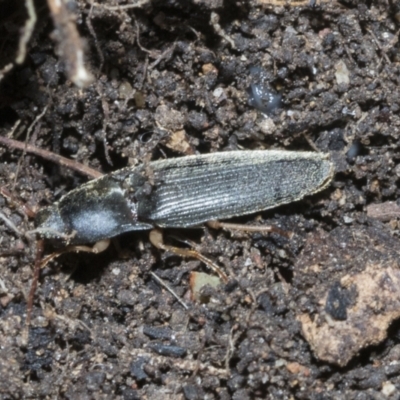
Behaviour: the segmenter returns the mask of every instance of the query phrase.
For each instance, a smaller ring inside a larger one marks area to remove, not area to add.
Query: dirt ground
[[[66,4],[70,17],[57,27],[45,2],[35,1],[37,21],[27,47],[25,61],[0,75],[0,135],[58,154],[103,173],[150,160],[237,149],[281,149],[329,152],[337,170],[331,186],[319,194],[267,212],[235,219],[239,223],[275,225],[294,235],[230,233],[207,228],[164,232],[170,243],[179,244],[174,236],[194,241],[198,250],[218,263],[230,277],[229,284],[202,288],[201,300],[194,300],[189,287],[191,271],[210,273],[202,263],[161,252],[150,245],[146,231],[121,235],[107,251],[98,255],[69,253],[43,268],[35,298],[28,340],[24,329],[35,255],[35,242],[24,234],[35,227],[23,212],[23,203],[35,210],[52,203],[90,177],[45,158],[1,145],[0,185],[11,193],[15,201],[0,195],[0,399],[8,399],[302,399],[400,399],[400,272],[399,268],[400,164],[400,60],[399,51],[400,5],[393,0],[367,1],[270,1],[196,0],[132,1],[133,7],[118,7],[118,1],[99,4],[80,0]],[[27,15],[23,1],[0,0],[0,70],[14,61]],[[74,14],[90,76],[77,79],[64,36],[73,22]],[[180,296],[181,303],[154,278],[154,272]]]

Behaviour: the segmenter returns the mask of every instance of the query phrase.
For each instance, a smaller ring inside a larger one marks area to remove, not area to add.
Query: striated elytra
[[[151,162],[140,166],[124,168],[89,182],[71,191],[54,204],[39,211],[35,220],[36,230],[42,237],[59,244],[80,244],[91,243],[110,238],[125,232],[151,229],[155,227],[170,228],[183,228],[195,226],[211,220],[225,219],[262,211],[295,201],[324,189],[332,180],[334,169],[328,155],[323,153],[258,150],[225,152],[191,156]]]

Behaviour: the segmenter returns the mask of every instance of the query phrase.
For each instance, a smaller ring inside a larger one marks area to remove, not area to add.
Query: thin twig
[[[378,49],[385,60],[386,60],[387,64],[389,64],[391,63],[390,59],[386,53],[385,49],[382,47],[378,39],[372,29],[368,28],[367,29],[368,33],[369,32],[373,39]]]
[[[148,54],[151,58],[155,60],[153,63],[148,66],[149,69],[153,69],[156,66],[164,59],[168,56],[172,54],[176,46],[176,45],[175,41],[171,46],[161,53],[161,51],[159,50],[149,50],[143,46],[142,45],[140,41],[140,27],[138,22],[136,18],[134,18],[135,25],[136,29],[136,41],[139,48],[144,52]],[[147,69],[147,64],[146,67]]]
[[[320,151],[314,142],[311,138],[309,134],[305,132],[302,132],[303,137],[304,137],[312,149],[317,152],[321,152]]]
[[[156,58],[155,52],[147,49],[148,48],[143,47],[140,41],[140,28],[137,20],[136,18],[134,19],[136,30],[136,41],[139,48],[144,52],[149,54],[152,58]]]
[[[229,375],[230,369],[229,363],[235,351],[235,345],[237,341],[240,336],[241,332],[238,332],[236,336],[234,335],[234,331],[238,329],[238,325],[236,323],[231,329],[229,335],[229,342],[224,360],[225,360],[225,369]]]
[[[149,59],[148,54],[146,54],[142,73],[142,76],[139,82],[138,83],[138,89],[141,90],[142,90],[146,77],[149,63]],[[125,99],[125,103],[126,105],[129,100],[128,97],[126,101]]]
[[[17,206],[17,210],[23,210],[22,215],[25,217],[34,218],[36,214],[29,206],[16,198],[13,195],[9,190],[4,187],[0,187],[0,195],[1,195],[7,199],[12,203]]]
[[[21,122],[21,120],[20,119],[16,121],[10,131],[8,132],[7,137],[11,138],[12,137],[13,137],[15,132],[18,128]]]
[[[234,40],[227,34],[226,34],[219,23],[220,17],[216,12],[211,12],[210,21],[211,26],[214,28],[215,32],[229,43],[232,49],[236,49],[236,46]]]
[[[0,219],[2,219],[4,223],[20,237],[24,237],[12,221],[8,218],[1,212],[0,213]]]
[[[150,273],[157,282],[158,282],[172,294],[183,307],[187,310],[190,308],[183,302],[183,301],[173,290],[173,289],[168,286],[161,278],[157,276],[154,272],[150,271]]]
[[[12,69],[14,65],[13,63],[10,63],[6,65],[0,70],[0,83],[1,81],[8,72]]]
[[[76,171],[82,174],[91,178],[98,178],[104,175],[103,174],[85,165],[72,160],[66,158],[62,156],[46,150],[38,148],[38,147],[20,142],[0,135],[0,144],[14,149],[22,150],[22,151],[26,150],[26,153],[34,154],[59,165]]]
[[[92,6],[101,8],[105,9],[109,11],[117,11],[129,9],[139,8],[146,4],[150,2],[150,0],[137,0],[135,4],[130,4],[114,6],[109,6],[102,4],[101,4],[94,2],[93,1]]]
[[[173,44],[157,57],[157,58],[154,62],[149,65],[149,69],[151,70],[152,69],[160,63],[163,59],[168,57],[168,56],[172,55],[174,51],[176,46],[176,42],[173,43]]]
[[[24,60],[26,55],[26,48],[29,41],[32,35],[37,19],[33,0],[25,0],[25,4],[28,16],[23,29],[22,34],[19,41],[19,45],[18,54],[16,59],[16,63],[21,65]]]

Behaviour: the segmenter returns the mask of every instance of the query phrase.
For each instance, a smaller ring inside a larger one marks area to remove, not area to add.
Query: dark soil
[[[232,280],[217,288],[205,287],[204,304],[191,300],[189,280],[191,270],[208,272],[202,263],[155,250],[148,241],[148,232],[125,234],[105,252],[98,255],[67,253],[43,269],[35,298],[28,343],[24,342],[27,296],[33,276],[35,244],[0,222],[0,399],[54,398],[77,399],[374,399],[400,399],[400,313],[389,304],[400,304],[399,289],[390,286],[397,278],[399,265],[400,131],[400,65],[399,50],[400,8],[395,1],[340,1],[271,4],[268,0],[231,1],[227,0],[143,1],[140,8],[120,10],[95,6],[90,15],[90,3],[79,0],[69,8],[77,15],[78,30],[86,43],[86,64],[96,80],[87,88],[79,89],[69,81],[52,37],[53,25],[45,2],[35,2],[38,19],[24,64],[13,68],[0,83],[0,135],[26,141],[35,146],[62,155],[104,173],[128,166],[166,157],[240,149],[280,149],[329,151],[337,169],[331,187],[312,197],[256,216],[239,217],[235,222],[273,224],[294,234],[291,240],[277,234],[241,234],[203,229],[168,231],[164,235],[172,243],[179,244],[172,236],[194,240],[199,251],[219,263]],[[0,185],[12,192],[15,199],[36,209],[52,203],[89,178],[39,157],[1,146]],[[19,35],[26,17],[23,3],[0,0],[0,69],[15,57]],[[23,234],[34,227],[17,204],[0,195],[1,212]],[[189,307],[188,311],[150,275],[152,271],[162,278]],[[319,343],[312,333],[327,327],[333,343]],[[266,97],[261,102],[254,98],[254,87]],[[46,112],[32,128],[28,128],[47,106]],[[370,329],[378,318],[383,318],[379,328]],[[215,12],[220,22],[209,23]]]

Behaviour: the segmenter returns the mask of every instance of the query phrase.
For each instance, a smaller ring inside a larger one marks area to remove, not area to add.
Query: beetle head
[[[53,206],[49,206],[41,209],[36,215],[35,220],[36,232],[43,238],[54,241],[66,240],[66,228],[65,224],[62,219],[57,207]]]

